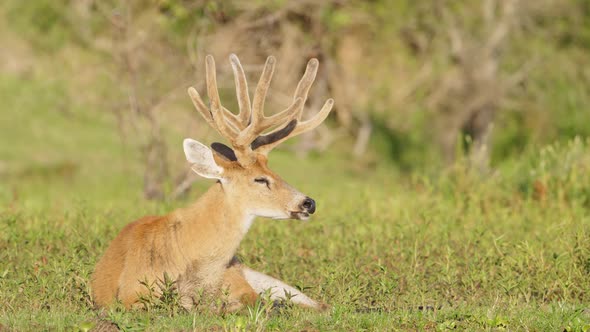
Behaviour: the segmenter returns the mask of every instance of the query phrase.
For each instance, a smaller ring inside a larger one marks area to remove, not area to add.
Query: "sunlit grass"
[[[83,330],[101,320],[114,323],[122,330],[314,330],[551,330],[588,331],[590,324],[590,143],[579,139],[522,154],[521,158],[506,160],[485,176],[471,171],[460,161],[456,167],[434,174],[404,173],[385,163],[357,166],[337,151],[298,160],[287,150],[275,152],[270,165],[291,184],[317,200],[319,209],[310,222],[257,220],[237,253],[247,265],[281,279],[304,290],[311,297],[333,306],[327,313],[317,313],[298,308],[268,311],[265,303],[236,314],[220,315],[160,307],[150,311],[126,311],[116,308],[101,313],[93,310],[89,285],[90,272],[108,244],[125,224],[147,214],[166,213],[195,199],[211,184],[206,180],[198,181],[187,199],[169,202],[147,202],[141,196],[142,165],[135,151],[125,150],[110,119],[92,121],[53,111],[59,104],[60,91],[25,79],[3,78],[0,82],[7,107],[1,112],[0,158],[0,324],[12,330]],[[28,102],[16,92],[23,88],[38,92],[37,103]],[[184,164],[180,151],[172,153],[172,163]]]
[[[315,160],[298,161],[302,167],[287,167],[294,160],[281,155],[275,160],[276,168],[294,184],[317,199],[319,210],[310,222],[258,220],[238,251],[246,264],[296,285],[310,295],[333,306],[328,313],[318,314],[294,307],[278,315],[268,310],[253,316],[247,312],[223,316],[182,311],[172,316],[163,311],[137,312],[111,311],[101,316],[124,329],[187,329],[248,327],[275,330],[331,329],[352,330],[412,329],[425,330],[463,329],[560,330],[584,331],[590,323],[588,310],[590,283],[590,227],[588,187],[588,143],[577,141],[565,146],[550,147],[483,178],[459,166],[440,178],[393,178],[381,171],[361,176],[337,172],[340,167],[336,161],[316,161],[320,167],[311,179],[306,170],[314,170]],[[2,201],[0,272],[1,323],[16,330],[77,328],[96,321],[98,313],[92,309],[87,282],[93,266],[110,241],[124,224],[144,214],[168,211],[197,197],[208,183],[202,182],[186,201],[167,203],[147,203],[138,198],[139,183],[121,187],[117,174],[102,180],[102,186],[84,186],[98,180],[75,177],[70,181],[57,174],[49,179],[8,179],[8,188],[38,188]],[[122,191],[117,202],[111,202],[109,196],[116,190]],[[525,174],[519,174],[519,167],[529,169]],[[50,202],[36,205],[37,200]]]

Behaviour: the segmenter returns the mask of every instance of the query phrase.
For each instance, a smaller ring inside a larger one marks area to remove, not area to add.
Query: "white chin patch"
[[[305,221],[309,219],[310,218],[310,214],[307,212],[291,212],[291,219],[293,219]]]
[[[279,220],[290,219],[290,216],[282,214],[283,215],[277,216],[276,216],[267,217],[275,220]]]
[[[265,210],[263,211],[258,211],[254,213],[254,215],[265,218],[278,219],[289,219],[290,217],[288,214],[282,211],[275,211]]]
[[[246,233],[247,233],[252,224],[254,220],[254,216],[248,216],[243,220],[242,224],[243,232]]]

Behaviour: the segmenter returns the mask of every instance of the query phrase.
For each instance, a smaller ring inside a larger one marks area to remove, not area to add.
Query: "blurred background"
[[[313,116],[329,96],[335,99],[335,108],[327,122],[313,132],[288,142],[270,157],[286,171],[296,163],[308,163],[307,174],[316,167],[362,177],[378,173],[402,179],[412,174],[441,174],[458,162],[486,176],[497,168],[543,146],[590,136],[590,2],[583,0],[541,0],[423,1],[395,0],[208,1],[170,0],[151,1],[39,0],[32,1],[4,0],[0,6],[0,188],[0,198],[8,202],[47,186],[69,188],[107,187],[102,196],[115,200],[131,192],[148,199],[165,200],[185,196],[195,178],[189,171],[180,144],[185,136],[211,143],[219,138],[194,109],[185,90],[191,85],[204,92],[204,55],[213,54],[216,60],[222,102],[228,109],[237,111],[234,86],[228,59],[230,52],[238,54],[253,89],[268,54],[277,57],[277,67],[266,106],[266,115],[286,108],[310,57],[320,59],[319,74],[311,90],[304,117]],[[76,197],[92,195],[79,189]]]

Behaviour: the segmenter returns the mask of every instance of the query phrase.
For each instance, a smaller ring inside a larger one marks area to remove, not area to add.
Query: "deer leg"
[[[131,283],[126,287],[120,287],[117,293],[117,299],[128,309],[138,309],[144,306],[138,302],[140,294],[145,294],[145,288],[144,290],[138,281],[136,286],[135,283]]]
[[[270,289],[271,298],[272,300],[281,299],[287,299],[296,304],[318,310],[324,310],[330,308],[325,304],[321,304],[313,300],[294,287],[290,286],[279,280],[267,275],[244,266],[242,270],[244,278],[255,291],[257,293],[262,293]]]
[[[258,297],[257,293],[251,286],[245,278],[242,271],[242,267],[239,265],[233,265],[226,269],[223,276],[223,289],[228,290],[227,303],[225,310],[229,312],[233,312],[239,310],[245,305],[253,305]]]

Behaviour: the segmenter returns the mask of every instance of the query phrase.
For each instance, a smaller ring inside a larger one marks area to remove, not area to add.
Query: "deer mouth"
[[[308,212],[302,211],[293,211],[290,213],[292,219],[302,220],[303,221],[308,220],[310,215]]]

